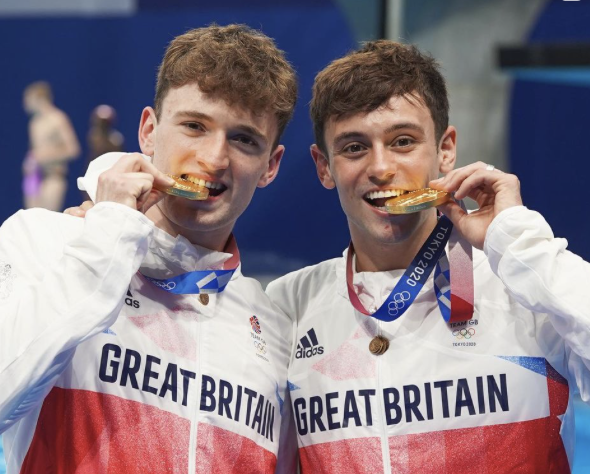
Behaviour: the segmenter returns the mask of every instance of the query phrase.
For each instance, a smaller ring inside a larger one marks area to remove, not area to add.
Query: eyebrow
[[[244,124],[241,124],[235,127],[235,128],[244,132],[250,135],[266,142],[267,140],[264,134],[261,132],[256,128],[252,126]]]
[[[265,142],[268,141],[264,134],[255,127],[247,124],[239,124],[232,128],[243,132],[261,140]],[[200,112],[187,110],[188,111],[179,111],[174,114],[174,118],[190,118],[199,120],[214,121],[212,117],[206,114]]]
[[[425,131],[423,127],[415,123],[411,122],[403,122],[405,123],[401,123],[395,124],[386,129],[385,132],[386,134],[402,129],[410,129],[421,133],[425,133]]]
[[[384,133],[389,134],[395,131],[405,129],[409,129],[424,134],[425,132],[424,128],[417,124],[412,122],[404,122],[395,124],[385,129]],[[365,137],[367,135],[365,133],[358,131],[348,131],[340,134],[335,137],[333,141],[333,146],[335,147],[342,141],[352,139],[360,139]]]
[[[188,110],[184,111],[179,111],[174,114],[174,118],[179,118],[183,117],[190,118],[205,120],[214,120],[208,115],[200,112]]]
[[[355,131],[348,131],[350,132],[345,132],[341,133],[335,137],[333,141],[333,145],[334,147],[340,142],[345,140],[352,139],[361,138],[365,136],[365,134],[361,132]]]

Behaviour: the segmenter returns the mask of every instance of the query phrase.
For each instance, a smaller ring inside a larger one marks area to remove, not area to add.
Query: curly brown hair
[[[445,80],[440,71],[440,65],[429,55],[421,52],[417,47],[386,40],[378,40],[365,43],[362,48],[334,61],[317,75],[314,82],[310,112],[313,123],[316,143],[321,150],[327,154],[327,149],[324,135],[326,122],[331,118],[339,119],[363,112],[367,113],[375,110],[387,103],[392,96],[414,97],[423,101],[430,111],[435,127],[436,142],[439,142],[448,125],[449,104]]]
[[[169,44],[158,72],[154,105],[156,115],[159,119],[162,109],[162,103],[169,90],[191,83],[196,83],[204,94],[220,98],[228,103],[258,113],[271,110],[275,115],[278,123],[278,134],[275,141],[275,147],[292,116],[297,97],[297,82],[295,72],[283,53],[272,40],[261,32],[240,24],[224,26],[213,24],[206,27],[193,29],[177,37]]]

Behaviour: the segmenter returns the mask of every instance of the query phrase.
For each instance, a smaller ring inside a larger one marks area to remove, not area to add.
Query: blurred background
[[[439,59],[447,78],[451,103],[451,123],[458,127],[459,166],[480,160],[519,175],[525,205],[544,214],[558,236],[568,238],[570,249],[590,261],[590,220],[585,217],[585,180],[590,171],[590,0],[264,0],[0,0],[0,154],[4,166],[0,175],[0,223],[23,207],[23,161],[29,149],[28,118],[23,108],[23,92],[29,84],[41,80],[51,84],[54,104],[68,115],[80,145],[78,158],[70,162],[65,207],[79,204],[82,199],[74,178],[83,175],[89,159],[110,140],[125,151],[137,151],[137,128],[142,107],[152,105],[157,67],[170,39],[188,29],[209,24],[245,23],[273,37],[299,72],[300,98],[295,116],[283,139],[287,149],[278,179],[269,187],[259,191],[235,231],[242,252],[244,273],[259,278],[264,284],[273,277],[339,254],[348,244],[348,229],[335,192],[326,191],[318,182],[308,148],[313,141],[308,106],[313,78],[327,63],[357,46],[358,42],[382,37],[415,43]],[[580,405],[577,427],[579,434],[575,473],[590,472],[590,456],[584,452],[590,436],[588,409]]]

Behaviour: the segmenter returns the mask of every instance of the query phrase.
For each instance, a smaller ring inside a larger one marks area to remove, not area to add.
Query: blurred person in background
[[[243,25],[213,26],[188,31],[172,40],[159,67],[154,106],[142,110],[138,135],[141,154],[109,153],[115,164],[102,174],[95,159],[82,183],[96,203],[84,220],[39,209],[18,212],[0,227],[0,267],[5,269],[0,291],[0,427],[3,437],[9,473],[40,472],[193,472],[254,473],[294,472],[294,449],[279,443],[288,415],[287,369],[292,341],[292,322],[266,296],[259,283],[241,274],[240,255],[232,230],[257,189],[269,185],[277,175],[285,147],[279,142],[296,105],[297,85],[294,70],[270,38]],[[171,174],[208,188],[207,200],[194,201],[164,193],[174,183]]]
[[[95,159],[99,156],[112,152],[124,151],[124,138],[122,134],[114,128],[117,116],[115,109],[109,105],[101,104],[94,109],[90,116],[90,127],[87,138],[88,146],[88,152],[87,167]],[[81,191],[84,200],[90,200],[88,193]]]
[[[47,82],[40,81],[30,84],[24,91],[23,103],[25,111],[31,116],[29,123],[29,149],[23,164],[23,183],[24,205],[26,209],[39,207],[54,211],[62,211],[67,187],[67,163],[80,155],[80,146],[68,116],[54,105],[51,87]]]
[[[103,104],[96,107],[92,112],[90,118],[90,128],[87,139],[89,151],[88,160],[88,164],[94,159],[99,156],[109,152],[123,151],[124,147],[124,138],[122,134],[114,128],[117,116],[115,109],[108,105]]]
[[[351,243],[342,256],[289,274],[269,284],[267,294],[295,321],[296,335],[288,374],[302,473],[435,472],[487,472],[568,473],[573,459],[574,432],[572,395],[578,387],[584,400],[590,398],[590,312],[588,306],[589,265],[566,251],[564,241],[554,238],[542,216],[522,206],[518,178],[480,162],[455,170],[457,130],[448,123],[448,101],[445,81],[434,59],[411,46],[380,39],[327,65],[315,78],[311,110],[316,142],[310,150],[321,182],[327,189],[336,189],[350,228]],[[387,200],[427,186],[455,193],[455,199],[474,198],[480,208],[468,215],[456,202],[439,206],[448,217],[438,217],[434,207],[409,214],[388,214]]]

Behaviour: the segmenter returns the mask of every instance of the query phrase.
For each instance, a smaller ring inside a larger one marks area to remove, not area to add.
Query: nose
[[[397,168],[394,157],[382,146],[374,146],[370,155],[368,158],[369,162],[367,169],[367,173],[370,180],[376,183],[384,183],[391,180],[397,171]]]
[[[200,167],[205,171],[214,172],[226,169],[229,167],[229,151],[225,134],[218,133],[220,134],[212,134],[205,140],[200,142],[198,148],[195,152],[197,161]]]

